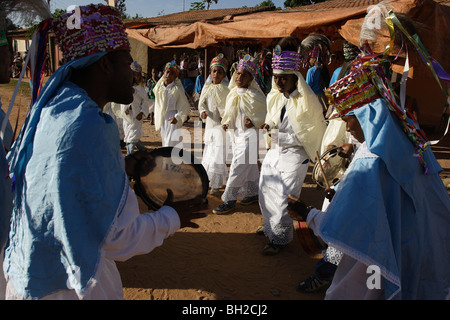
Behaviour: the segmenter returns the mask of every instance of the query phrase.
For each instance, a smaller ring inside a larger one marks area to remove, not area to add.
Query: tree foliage
[[[287,8],[289,8],[301,6],[313,4],[326,1],[328,0],[286,0],[284,3],[284,7]]]
[[[206,5],[205,4],[203,1],[198,1],[196,2],[192,2],[189,10],[191,11],[194,10],[205,10]]]

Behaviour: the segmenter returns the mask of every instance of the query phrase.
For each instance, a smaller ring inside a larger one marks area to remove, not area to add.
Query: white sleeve
[[[280,146],[289,147],[294,147],[299,146],[302,144],[295,133],[278,132],[278,142]]]
[[[313,230],[316,235],[317,235],[316,229],[317,230],[318,229],[323,218],[323,212],[317,209],[313,208],[312,208],[308,214],[307,216],[306,223],[309,228]]]
[[[155,248],[161,245],[165,239],[175,233],[180,227],[180,221],[177,212],[172,208],[168,206],[164,206],[157,211],[150,213],[140,213],[137,199],[135,194],[130,187],[125,207],[116,220],[108,236],[104,247],[106,259],[120,261],[124,261],[136,255],[145,254],[150,252]]]

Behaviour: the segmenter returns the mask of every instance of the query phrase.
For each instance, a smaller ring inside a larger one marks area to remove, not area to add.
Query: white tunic
[[[121,115],[124,120],[123,122],[124,136],[124,142],[129,143],[137,143],[143,134],[142,125],[144,119],[148,116],[149,112],[150,100],[148,96],[143,87],[139,85],[135,85],[134,88],[133,102],[129,105],[121,105]],[[136,119],[137,115],[142,112],[143,116],[140,121]],[[124,112],[129,109],[129,113],[128,115]]]
[[[223,129],[221,123],[221,117],[218,109],[214,102],[213,98],[210,96],[205,100],[208,106],[204,137],[205,146],[203,151],[202,164],[207,172],[211,188],[220,188],[227,183],[228,169],[226,165],[226,133]],[[203,105],[199,105],[199,113],[201,114],[206,110]]]
[[[309,164],[308,156],[299,139],[293,129],[288,118],[289,108],[294,107],[287,101],[286,108],[286,112],[277,129],[272,130],[272,146],[264,158],[261,169],[261,175],[259,185],[259,200],[264,222],[264,233],[269,238],[270,242],[279,245],[287,245],[293,238],[293,231],[292,220],[288,214],[287,209],[287,200],[289,194],[299,197],[304,179],[305,179]],[[296,89],[290,96],[298,94]]]
[[[165,147],[171,146],[175,146],[179,143],[181,138],[181,134],[179,129],[182,124],[182,117],[178,113],[177,106],[177,102],[174,95],[170,94],[171,90],[169,90],[175,86],[175,82],[171,82],[167,87],[163,83],[163,87],[165,88],[165,106],[166,110],[164,118],[162,121],[160,132],[162,141],[162,146]],[[178,120],[177,124],[173,124],[167,120],[174,117]]]
[[[111,103],[107,103],[103,109],[103,112],[111,116],[115,121],[118,127],[119,132],[120,140],[123,140],[125,135],[124,133],[123,124],[123,120],[121,114],[121,105],[113,102],[109,102]]]
[[[232,141],[232,146],[233,158],[231,163],[229,176],[225,191],[222,196],[222,200],[225,202],[258,195],[258,191],[259,171],[257,162],[258,156],[258,132],[255,127],[250,128],[246,128],[244,124],[246,116],[240,104],[235,120],[230,125],[230,133]],[[243,88],[237,88],[238,94],[245,94],[247,89]]]
[[[97,283],[85,300],[119,300],[123,299],[122,281],[118,270],[115,261],[125,261],[136,255],[149,253],[155,248],[162,245],[164,239],[175,233],[180,227],[180,221],[177,213],[173,208],[166,206],[153,213],[140,213],[137,199],[135,194],[130,188],[125,208],[114,222],[104,244],[104,249],[105,255],[102,260],[96,276]],[[46,300],[77,300],[79,299],[74,290],[63,290],[47,296],[42,299]],[[6,289],[6,299],[21,299],[16,294],[14,289],[9,282]]]

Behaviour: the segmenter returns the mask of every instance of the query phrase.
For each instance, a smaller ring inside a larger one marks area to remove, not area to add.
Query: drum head
[[[194,157],[194,155],[187,151],[182,149],[171,147],[164,147],[153,150],[150,154],[155,159],[156,167],[149,173],[140,171],[136,180],[134,188],[137,195],[147,204],[150,209],[156,210],[162,207],[168,196],[167,189],[173,190],[173,202],[195,199],[193,198],[200,197],[206,198],[209,186],[209,181],[206,171],[200,161]]]
[[[339,147],[335,147],[328,150],[321,155],[319,160],[316,163],[313,169],[312,174],[312,179],[321,187],[325,189],[326,185],[324,177],[320,169],[319,162],[321,163],[324,171],[324,173],[330,187],[335,185],[338,183],[348,167],[350,161],[347,159],[339,156]]]

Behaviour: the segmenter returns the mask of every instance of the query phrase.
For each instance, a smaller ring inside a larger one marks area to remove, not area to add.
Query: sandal
[[[262,253],[263,255],[272,256],[273,256],[279,253],[284,247],[283,245],[277,245],[270,243],[263,248]]]
[[[331,280],[322,280],[318,278],[314,275],[312,275],[297,285],[297,291],[304,293],[311,293],[319,291],[328,288],[331,283]]]
[[[259,235],[264,235],[264,225],[260,225],[256,230],[256,234]]]

